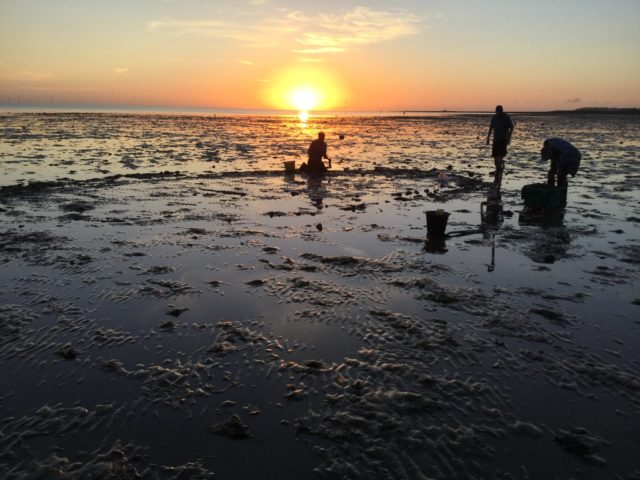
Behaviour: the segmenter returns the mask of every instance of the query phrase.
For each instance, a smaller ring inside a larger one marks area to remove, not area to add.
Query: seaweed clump
[[[243,423],[239,416],[233,413],[230,418],[213,426],[212,429],[213,433],[235,439],[243,439],[250,438],[252,435],[247,425]]]

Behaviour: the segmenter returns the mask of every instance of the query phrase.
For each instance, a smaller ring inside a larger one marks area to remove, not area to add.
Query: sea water
[[[638,473],[633,454],[637,448],[640,396],[638,314],[640,121],[634,116],[514,115],[515,129],[501,188],[502,215],[491,221],[481,215],[481,204],[491,196],[493,162],[485,142],[489,115],[314,115],[304,123],[295,115],[64,113],[3,113],[0,140],[1,189],[0,368],[2,372],[0,470],[3,476],[56,475],[170,478],[303,478],[319,473],[329,477],[406,478],[482,478],[509,475],[516,478],[624,478]],[[521,186],[545,180],[548,166],[538,159],[543,139],[560,135],[582,150],[582,164],[577,176],[569,179],[568,205],[553,219],[523,216]],[[283,161],[306,161],[306,148],[319,131],[325,132],[333,171],[322,179],[284,173]],[[448,238],[427,238],[424,210],[449,211]]]

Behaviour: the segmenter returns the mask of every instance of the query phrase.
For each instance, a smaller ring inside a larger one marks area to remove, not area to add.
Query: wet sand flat
[[[0,372],[0,475],[4,478],[416,478],[637,478],[640,473],[635,453],[640,445],[640,292],[637,287],[640,262],[640,119],[614,116],[513,116],[517,123],[502,185],[503,214],[489,220],[480,213],[490,191],[492,162],[483,144],[489,118],[473,116],[413,117],[317,117],[302,125],[295,117],[59,114],[11,114],[2,114],[0,212]],[[522,215],[521,186],[544,179],[547,165],[537,161],[542,139],[554,135],[569,139],[583,151],[581,171],[570,180],[568,206],[557,215],[541,218]],[[322,179],[282,173],[283,160],[303,161],[306,147],[318,130],[325,130],[335,169]],[[425,210],[444,209],[450,213],[446,239],[426,238]]]

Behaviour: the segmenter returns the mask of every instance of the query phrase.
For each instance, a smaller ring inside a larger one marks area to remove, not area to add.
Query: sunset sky
[[[126,105],[210,108],[293,109],[364,111],[424,109],[487,110],[502,102],[508,110],[572,109],[587,106],[640,107],[640,0],[547,0],[525,1],[501,0],[410,0],[376,1],[327,0],[320,2],[281,0],[0,0],[0,104],[61,104]]]

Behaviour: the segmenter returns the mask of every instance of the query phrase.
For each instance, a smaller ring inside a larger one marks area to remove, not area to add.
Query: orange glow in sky
[[[81,1],[71,0],[0,0],[0,104],[64,105],[70,104],[213,108],[278,109],[302,111],[459,110],[491,110],[499,103],[509,110],[571,109],[587,106],[640,107],[640,28],[640,0],[615,0],[615,9],[608,2],[540,0],[534,2],[397,0],[393,2],[364,2],[357,0],[302,2],[291,0],[217,0]]]

